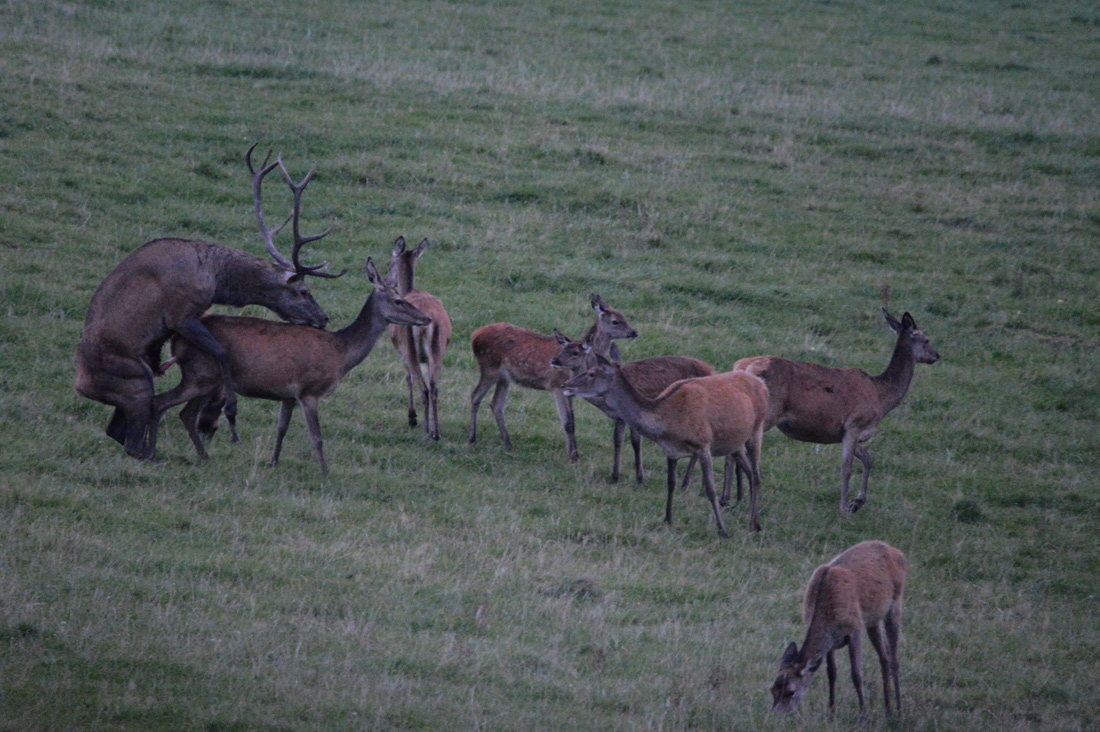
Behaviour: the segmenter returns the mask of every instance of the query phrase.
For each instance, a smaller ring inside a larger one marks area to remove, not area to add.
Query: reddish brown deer
[[[654,398],[671,384],[682,379],[713,375],[713,368],[700,360],[686,357],[659,356],[622,364],[624,374],[629,382],[644,396]],[[589,357],[585,347],[591,348],[586,342],[569,340],[555,330],[560,343],[565,340],[558,354],[550,363],[555,368],[564,369],[574,376],[589,368]],[[618,483],[621,471],[621,457],[626,423],[602,397],[585,397],[587,401],[600,410],[614,422],[613,439],[614,454],[611,482]],[[644,469],[641,454],[641,436],[631,427],[630,439],[634,454],[636,480],[639,485],[644,482]]]
[[[913,378],[916,363],[934,364],[940,357],[907,311],[900,322],[883,309],[884,319],[898,336],[890,362],[881,374],[872,377],[858,368],[838,369],[770,356],[741,359],[734,364],[734,370],[742,370],[760,376],[768,386],[769,404],[765,430],[777,427],[787,437],[805,442],[842,445],[842,463],[840,511],[844,514],[854,513],[865,504],[872,461],[864,445],[873,437],[878,423],[903,400]],[[863,466],[861,489],[855,500],[850,503],[848,499],[853,457],[858,458]]]
[[[495,323],[476,330],[471,337],[472,349],[480,371],[479,381],[471,394],[471,409],[469,443],[476,442],[477,411],[485,395],[495,385],[491,406],[506,451],[513,449],[504,418],[504,407],[512,382],[527,388],[549,391],[553,396],[566,437],[569,459],[575,463],[579,457],[574,434],[575,424],[571,398],[562,394],[561,387],[569,376],[567,371],[554,369],[550,363],[565,341],[564,336],[547,336],[506,323]],[[592,294],[589,300],[597,316],[596,321],[586,333],[585,338],[591,340],[593,352],[605,356],[610,355],[614,339],[634,339],[638,335],[622,314],[611,308],[597,295]]]
[[[346,373],[364,360],[389,323],[426,327],[431,320],[399,295],[391,279],[382,280],[369,257],[365,270],[373,289],[355,321],[344,329],[334,332],[255,318],[206,315],[203,323],[226,350],[233,380],[242,396],[281,401],[275,445],[270,465],[275,466],[296,403],[302,406],[313,447],[323,474],[328,471],[323,452],[318,413],[319,401],[334,392]],[[168,409],[187,401],[180,416],[201,459],[207,457],[197,432],[196,423],[205,406],[220,395],[222,388],[219,369],[213,358],[181,337],[173,337],[172,351],[182,371],[181,382],[177,387],[156,397],[154,411],[157,420]],[[230,418],[233,440],[237,441],[233,422]]]
[[[732,372],[676,381],[655,398],[647,398],[626,379],[623,367],[597,356],[594,366],[567,381],[562,389],[567,396],[600,397],[632,428],[658,444],[666,452],[668,493],[665,522],[672,524],[672,506],[676,485],[676,462],[682,457],[695,457],[701,466],[705,492],[712,506],[720,536],[727,537],[714,486],[713,458],[730,455],[750,477],[750,529],[759,531],[758,496],[760,485],[760,450],[768,397],[763,380],[744,372]]]
[[[116,407],[106,434],[123,444],[126,454],[141,459],[152,459],[156,447],[149,435],[153,424],[154,377],[159,374],[160,353],[164,343],[172,336],[183,338],[218,361],[226,387],[227,415],[235,410],[235,398],[224,349],[201,322],[201,315],[213,304],[239,306],[261,304],[290,322],[323,328],[328,319],[305,286],[304,276],[338,277],[324,271],[329,263],[313,267],[304,266],[298,259],[302,245],[325,236],[299,237],[298,228],[301,195],[314,171],[296,186],[279,159],[269,166],[270,152],[258,172],[251,163],[252,145],[245,158],[252,177],[255,211],[264,242],[275,264],[217,244],[174,238],[150,240],[125,258],[101,283],[90,302],[77,354],[77,370],[74,386],[79,395]],[[292,258],[289,262],[275,248],[274,237],[286,224],[269,233],[261,215],[261,187],[264,176],[279,166],[294,194],[293,217],[295,238]]]
[[[415,264],[428,246],[426,238],[415,248],[407,251],[404,237],[399,237],[395,242],[387,270],[395,274],[399,294],[432,320],[428,327],[390,325],[390,337],[404,365],[409,398],[408,407],[408,420],[411,427],[417,426],[415,391],[419,387],[424,410],[426,434],[437,442],[440,438],[438,412],[438,386],[443,360],[452,332],[451,322],[443,305],[439,299],[428,293],[415,289]],[[422,364],[427,366],[428,378],[426,383],[421,368]]]
[[[866,541],[850,548],[813,572],[804,597],[802,615],[807,631],[801,650],[792,641],[782,656],[779,674],[772,685],[773,711],[788,712],[800,702],[824,658],[829,680],[829,708],[834,708],[837,671],[834,651],[848,645],[852,679],[862,712],[866,713],[862,680],[861,637],[864,629],[879,657],[886,711],[890,713],[892,682],[897,713],[901,712],[899,665],[897,654],[907,562],[903,553],[881,541]],[[885,627],[885,644],[881,633]]]

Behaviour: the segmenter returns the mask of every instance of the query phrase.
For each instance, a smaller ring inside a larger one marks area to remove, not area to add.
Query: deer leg
[[[223,409],[232,431],[235,436],[235,422],[237,410],[237,397],[234,386],[227,353],[224,348],[212,335],[198,319],[191,319],[179,323],[174,330],[186,341],[214,358],[219,366],[225,390],[225,404]]]
[[[761,527],[758,518],[758,495],[759,491],[758,472],[754,467],[751,452],[747,446],[743,446],[738,452],[734,453],[731,457],[745,474],[749,476],[749,502],[750,506],[749,527],[751,531],[760,531]],[[732,466],[727,465],[727,471],[731,472]]]
[[[900,672],[898,656],[898,644],[900,632],[901,606],[900,601],[895,603],[887,614],[884,621],[887,645],[890,657],[890,674],[893,680],[896,711],[900,717],[901,711],[900,686]]]
[[[281,401],[278,418],[276,440],[272,456],[268,467],[274,467],[277,463],[278,458],[281,451],[282,445],[296,402],[294,399]]]
[[[719,506],[714,484],[713,457],[708,449],[703,452],[699,455],[699,460],[701,468],[704,487],[707,498],[711,504],[718,528],[719,535],[723,538],[729,538],[729,535],[724,525],[721,515],[721,508]]]
[[[440,432],[438,412],[438,385],[441,373],[442,363],[432,356],[430,351],[428,367],[428,390],[426,396],[427,400],[426,411],[430,410],[428,433],[431,438],[436,441],[440,441]]]
[[[505,424],[504,415],[504,410],[506,401],[510,387],[510,383],[506,378],[501,378],[497,383],[491,403],[491,408],[497,423],[500,434],[506,451],[512,451],[512,444]]]
[[[865,714],[866,710],[863,691],[863,684],[861,664],[861,634],[857,631],[849,635],[849,656],[851,668],[851,677],[858,699],[861,713]]]
[[[611,479],[611,483],[618,483],[620,478],[621,466],[621,452],[626,428],[624,420],[615,419],[613,422],[613,465]]]
[[[198,417],[205,405],[209,400],[208,396],[198,397],[188,402],[180,412],[179,417],[185,428],[195,448],[199,458],[205,460],[208,456],[202,443],[198,433],[197,424]]]
[[[891,710],[890,687],[892,679],[890,657],[884,644],[881,631],[877,623],[867,626],[867,630],[868,636],[879,658],[883,689],[885,700],[885,708],[888,716]]]
[[[665,523],[672,525],[672,513],[673,501],[677,482],[676,477],[677,458],[667,457],[667,481],[668,493],[666,503]]]
[[[850,510],[852,514],[858,510],[866,503],[868,482],[872,463],[871,457],[863,444],[857,442],[854,447],[854,456],[859,459],[862,464],[863,468],[861,479],[861,489],[855,500],[850,505]]]
[[[731,456],[726,456],[724,470],[723,491],[720,501],[720,505],[725,508],[729,506],[732,492],[732,485],[734,474],[738,469],[736,467],[736,460]],[[740,503],[741,497],[741,493],[739,489],[738,493],[737,502]]]
[[[681,490],[687,490],[693,476],[694,469],[698,459],[693,455],[689,460],[681,486]]]
[[[566,435],[568,457],[571,462],[577,462],[579,458],[579,454],[576,443],[575,436],[575,422],[572,404],[572,398],[564,395],[560,390],[554,390],[553,393],[559,417]]]
[[[328,470],[323,451],[323,442],[320,428],[318,411],[319,407],[318,400],[314,398],[300,399],[312,446],[320,465],[322,475],[328,475]]]
[[[842,442],[842,459],[840,512],[844,515],[850,515],[854,510],[848,500],[850,480],[857,436],[856,431],[847,431],[844,436]]]
[[[641,435],[631,427],[630,434],[630,439],[635,461],[636,483],[640,485],[644,482],[644,470],[641,449]]]
[[[488,377],[488,374],[483,371],[479,377],[479,381],[471,393],[470,401],[471,405],[470,427],[468,437],[468,442],[472,444],[476,441],[476,428],[477,414],[481,402],[495,382],[494,379]]]
[[[829,651],[826,655],[827,676],[829,684],[829,709],[835,708],[835,691],[837,676],[837,666],[834,651]]]

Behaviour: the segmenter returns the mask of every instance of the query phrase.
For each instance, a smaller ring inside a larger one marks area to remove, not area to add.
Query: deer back
[[[480,368],[506,373],[511,381],[525,387],[544,390],[550,387],[552,379],[561,379],[563,374],[568,378],[568,372],[560,371],[556,372],[549,364],[559,351],[559,345],[554,337],[544,335],[506,323],[496,323],[477,329],[471,337],[472,350]]]

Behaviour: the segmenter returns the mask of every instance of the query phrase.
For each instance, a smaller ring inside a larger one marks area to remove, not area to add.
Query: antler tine
[[[275,162],[268,165],[273,150],[269,149],[265,158],[258,171],[253,165],[251,155],[258,143],[254,143],[248,150],[246,154],[246,164],[252,177],[254,201],[254,209],[259,229],[269,253],[278,264],[287,269],[296,269],[293,262],[289,261],[277,251],[274,242],[274,238],[285,226],[289,218],[273,232],[269,231],[264,221],[262,210],[262,184],[264,177],[277,166],[281,166],[281,154]]]
[[[302,193],[312,178],[315,171],[316,165],[312,165],[309,171],[299,184],[295,184],[293,180],[282,161],[281,157],[275,162],[280,168],[293,194],[293,209],[292,214],[294,242],[292,253],[292,260],[294,268],[301,274],[329,278],[337,278],[347,273],[347,268],[336,274],[326,272],[331,262],[327,260],[318,266],[307,266],[300,263],[299,254],[303,245],[319,240],[331,233],[335,223],[335,216],[332,224],[322,234],[305,237],[301,236],[299,226]]]

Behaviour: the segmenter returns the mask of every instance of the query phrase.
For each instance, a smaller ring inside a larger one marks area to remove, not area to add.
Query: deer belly
[[[781,421],[775,426],[788,438],[800,441],[819,444],[831,444],[843,442],[844,431],[841,425],[834,426],[830,425],[805,425],[790,421]]]

